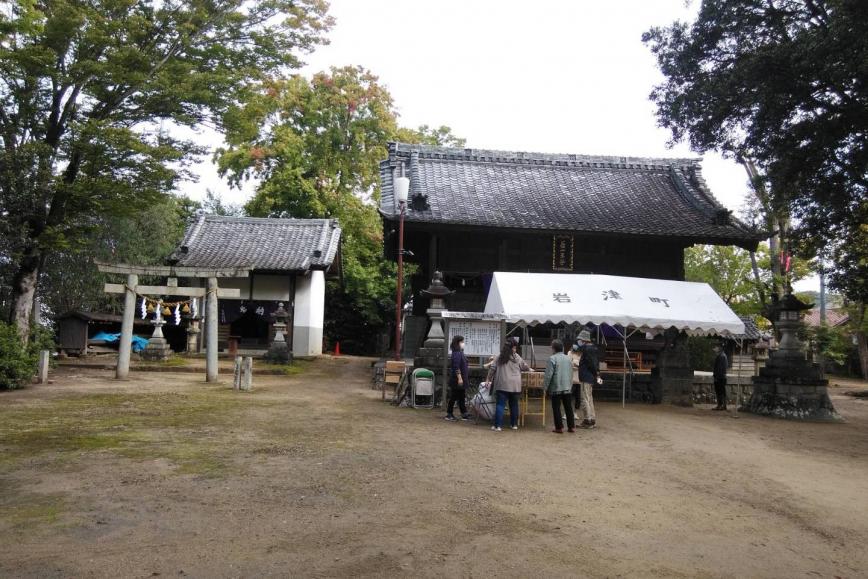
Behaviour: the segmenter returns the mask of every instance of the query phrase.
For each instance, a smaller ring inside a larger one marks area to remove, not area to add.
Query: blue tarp
[[[92,340],[103,341],[107,343],[118,342],[120,338],[120,333],[115,334],[111,334],[104,332],[100,332],[90,338]],[[132,352],[138,352],[143,351],[148,342],[148,339],[135,335],[132,335]]]

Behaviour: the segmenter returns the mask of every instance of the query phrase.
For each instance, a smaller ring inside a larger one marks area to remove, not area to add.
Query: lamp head
[[[394,188],[396,200],[400,203],[407,203],[410,184],[410,179],[402,176],[394,178]]]

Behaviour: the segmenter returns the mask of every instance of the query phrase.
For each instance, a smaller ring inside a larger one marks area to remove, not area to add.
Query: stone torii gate
[[[228,268],[224,269],[178,266],[138,266],[126,264],[111,264],[103,262],[95,262],[100,272],[112,274],[124,274],[128,277],[126,284],[106,283],[104,289],[105,293],[119,293],[125,295],[123,316],[116,375],[116,379],[124,379],[128,377],[137,294],[178,295],[192,297],[206,297],[206,381],[216,383],[218,376],[218,298],[240,298],[240,290],[227,288],[222,289],[218,288],[218,278],[249,277],[249,268]],[[138,275],[169,277],[169,284],[165,286],[147,286],[138,284]],[[199,287],[177,287],[177,277],[207,278],[207,288]]]

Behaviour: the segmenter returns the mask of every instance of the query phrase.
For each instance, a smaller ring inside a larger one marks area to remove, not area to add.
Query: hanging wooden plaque
[[[552,271],[573,271],[574,267],[574,238],[570,235],[554,235],[552,245]]]

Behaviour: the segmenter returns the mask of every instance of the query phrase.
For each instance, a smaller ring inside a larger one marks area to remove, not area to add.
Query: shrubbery
[[[701,336],[690,336],[688,339],[688,347],[690,351],[690,357],[691,365],[694,370],[703,371],[712,371],[716,355],[713,348],[719,342],[713,338]]]
[[[32,329],[30,343],[26,346],[22,346],[17,330],[15,326],[0,322],[0,389],[15,389],[26,385],[36,373],[39,351],[45,349],[51,350],[53,346],[53,339],[50,331],[40,327]]]

